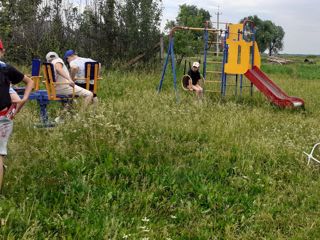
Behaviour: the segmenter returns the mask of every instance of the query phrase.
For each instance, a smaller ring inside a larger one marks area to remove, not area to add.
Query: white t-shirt
[[[62,82],[66,83],[70,81],[67,79],[66,79],[57,73],[55,66],[56,63],[61,63],[63,66],[63,70],[67,76],[71,79],[69,72],[66,66],[61,58],[57,58],[55,59],[51,62],[53,65],[54,66],[54,70],[55,74],[56,82]],[[62,89],[67,88],[70,86],[66,84],[67,85],[58,85],[57,84],[56,89]]]
[[[87,58],[78,57],[68,63],[70,64],[70,68],[78,68],[79,70],[76,74],[75,78],[85,78],[85,63],[88,62],[96,62],[93,59]],[[79,83],[81,83],[82,84],[87,82],[84,80],[77,80],[74,82]],[[94,84],[94,81],[92,80],[91,79],[90,84]]]

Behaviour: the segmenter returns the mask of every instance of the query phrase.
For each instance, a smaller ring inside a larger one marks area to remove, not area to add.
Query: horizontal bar
[[[211,61],[206,61],[206,63],[212,63],[221,64],[223,62]]]
[[[206,82],[211,83],[221,83],[221,81],[215,80],[204,80],[205,84]]]

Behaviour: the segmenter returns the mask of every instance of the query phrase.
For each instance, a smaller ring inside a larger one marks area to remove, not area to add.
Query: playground
[[[223,101],[206,94],[204,101],[198,102],[194,96],[180,90],[180,104],[176,103],[172,80],[165,79],[161,95],[155,91],[161,71],[103,72],[98,92],[100,100],[97,108],[79,113],[79,117],[50,129],[34,128],[34,123],[39,121],[39,109],[37,101],[30,101],[17,117],[14,131],[9,145],[8,168],[6,176],[4,196],[0,196],[0,216],[1,222],[0,235],[7,239],[57,238],[136,239],[144,238],[155,239],[209,239],[213,236],[224,239],[281,238],[296,238],[307,239],[319,237],[319,167],[313,163],[308,164],[303,151],[309,152],[320,134],[318,124],[320,120],[319,75],[318,64],[305,65],[302,58],[297,57],[294,64],[282,66],[269,64],[262,59],[261,69],[291,96],[298,96],[305,100],[306,112],[289,109],[280,109],[266,100],[265,96],[257,91],[251,97],[248,91],[240,100],[228,95]],[[51,103],[48,107],[49,117],[53,118],[59,109]],[[181,77],[184,69],[177,69]]]
[[[250,95],[253,95],[253,85],[265,95],[270,102],[279,107],[288,107],[293,108],[300,107],[304,108],[304,101],[300,98],[289,96],[260,69],[261,62],[261,58],[257,42],[255,40],[255,27],[252,21],[246,20],[242,23],[238,24],[225,23],[225,29],[210,29],[207,22],[204,28],[181,27],[177,26],[172,29],[169,34],[169,43],[166,60],[165,60],[160,82],[158,88],[160,94],[164,80],[169,60],[171,60],[171,70],[173,77],[173,83],[178,101],[177,86],[176,61],[174,51],[174,44],[175,32],[180,30],[185,31],[203,31],[203,55],[202,60],[203,64],[202,73],[202,83],[203,87],[209,83],[219,83],[221,88],[215,91],[211,90],[206,91],[220,93],[223,98],[226,95],[227,87],[233,87],[235,96],[239,92],[241,96],[244,87],[250,87]],[[213,58],[214,61],[208,61],[209,37],[210,34],[214,34],[215,42],[211,40],[210,44],[216,44],[216,57]],[[186,74],[186,65],[185,63],[184,76],[181,78],[183,90],[188,90],[187,81],[192,78]],[[215,71],[208,71],[210,63],[215,65]],[[244,76],[250,81],[250,85],[244,85]],[[230,85],[228,77],[234,77],[234,82]],[[223,55],[222,61],[218,61],[218,57],[219,53]],[[216,75],[214,77],[210,76],[208,81],[207,76],[211,73]],[[201,62],[201,56],[191,58],[199,59],[198,62]],[[221,53],[218,46],[222,47]],[[189,61],[189,68],[192,66]]]

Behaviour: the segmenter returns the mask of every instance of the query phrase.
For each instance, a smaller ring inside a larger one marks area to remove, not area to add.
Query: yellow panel
[[[244,74],[250,67],[250,49],[251,43],[250,43],[243,41],[238,41],[228,40],[225,42],[229,45],[228,52],[228,63],[225,64],[225,73],[230,74]],[[239,47],[241,49],[239,62],[238,63]]]
[[[243,28],[243,24],[229,24],[228,26],[229,30],[229,34],[228,39],[238,41],[238,39],[242,39],[242,33],[239,34],[239,31],[242,32]],[[239,38],[238,36],[239,35]]]
[[[243,24],[228,24],[229,31],[229,35],[225,43],[228,45],[228,63],[225,64],[225,73],[230,74],[244,74],[247,70],[251,68],[252,66],[250,59],[251,59],[250,49],[252,45],[252,42],[247,42],[242,39],[242,33],[238,33],[243,31]],[[254,65],[260,67],[261,63],[261,59],[258,46],[256,42],[254,44]],[[239,48],[241,52],[239,56]]]
[[[255,42],[254,45],[254,65],[260,68],[261,64],[261,59],[259,50],[257,42]]]

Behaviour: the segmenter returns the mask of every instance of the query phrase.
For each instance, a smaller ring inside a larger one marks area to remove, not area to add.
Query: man
[[[57,85],[56,86],[56,93],[60,95],[72,95],[73,93],[73,89],[74,87],[74,92],[76,96],[83,97],[84,99],[85,105],[87,105],[91,103],[93,98],[93,94],[89,91],[81,87],[75,85],[71,78],[68,70],[66,66],[61,58],[59,58],[58,54],[54,52],[50,52],[46,54],[46,59],[48,62],[53,64],[56,78],[56,82],[60,84]],[[62,84],[61,83],[65,83],[66,84]]]
[[[0,62],[0,191],[1,193],[3,183],[4,171],[4,158],[7,154],[7,144],[13,128],[13,122],[12,120],[16,112],[15,111],[18,103],[20,109],[25,103],[28,99],[31,92],[34,86],[32,79],[31,79],[17,70],[13,67],[1,61]],[[22,99],[17,99],[11,100],[9,89],[11,84],[17,84],[22,81],[26,84],[24,95]],[[2,41],[0,39],[0,58],[3,58],[5,50],[4,50]]]
[[[188,71],[188,75],[191,77],[191,81],[190,79],[188,87],[191,91],[192,90],[196,91],[196,93],[198,97],[202,97],[203,91],[202,87],[200,86],[199,81],[201,79],[201,75],[199,71],[200,64],[198,63],[200,62],[194,62],[191,69]]]
[[[70,67],[70,74],[72,79],[75,83],[77,85],[81,87],[86,88],[85,73],[85,63],[88,62],[97,62],[91,58],[87,58],[79,57],[74,50],[67,50],[64,55],[64,60],[65,60],[69,63]],[[94,82],[92,79],[90,82],[90,86],[89,90],[93,92],[94,86]],[[96,101],[96,94],[94,94],[94,97]],[[99,70],[101,67],[100,62],[99,64]]]

